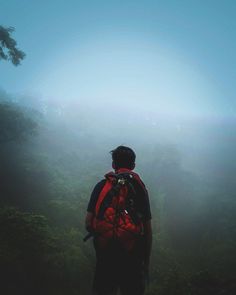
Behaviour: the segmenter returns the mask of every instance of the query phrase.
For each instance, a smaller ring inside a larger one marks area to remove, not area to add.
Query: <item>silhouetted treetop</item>
[[[24,59],[25,55],[25,53],[17,48],[17,42],[11,37],[12,31],[13,33],[15,29],[12,27],[8,27],[6,28],[2,26],[0,26],[0,61],[1,59],[5,60],[9,60],[16,66],[20,64],[20,61]]]

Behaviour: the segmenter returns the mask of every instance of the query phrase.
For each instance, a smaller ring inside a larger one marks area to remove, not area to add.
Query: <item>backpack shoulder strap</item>
[[[99,195],[95,208],[95,216],[98,216],[101,205],[106,197],[108,192],[110,191],[113,186],[112,178],[113,179],[114,178],[114,174],[115,173],[111,172],[105,175],[106,181],[104,186]]]

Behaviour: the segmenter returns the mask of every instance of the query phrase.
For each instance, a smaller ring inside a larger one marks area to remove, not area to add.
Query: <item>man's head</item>
[[[124,146],[118,146],[118,147],[110,152],[112,154],[112,158],[113,162],[112,163],[112,167],[117,170],[118,169],[123,168],[134,169],[135,165],[135,160],[136,156],[134,152],[131,148]]]

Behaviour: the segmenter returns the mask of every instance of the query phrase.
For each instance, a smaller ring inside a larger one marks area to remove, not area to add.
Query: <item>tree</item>
[[[6,27],[0,26],[0,61],[1,59],[5,60],[9,60],[16,66],[20,64],[20,61],[24,59],[25,55],[25,53],[17,48],[17,42],[11,37],[11,33],[13,33],[15,29],[12,27],[4,28]]]
[[[13,141],[20,142],[25,140],[29,135],[33,135],[36,133],[37,125],[34,121],[35,120],[31,119],[23,109],[21,109],[16,105],[8,103],[1,103],[0,101],[0,144]]]

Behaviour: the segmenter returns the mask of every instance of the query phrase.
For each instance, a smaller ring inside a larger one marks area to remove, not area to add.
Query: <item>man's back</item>
[[[151,215],[148,194],[146,189],[138,174],[133,172],[135,164],[135,153],[129,148],[121,146],[112,152],[113,164],[114,171],[106,174],[105,179],[99,182],[95,187],[91,195],[87,210],[86,227],[94,236],[94,243],[97,260],[93,287],[95,294],[101,295],[110,294],[119,287],[122,295],[127,294],[143,294],[145,285],[144,282],[144,272],[148,270],[152,236],[151,231]]]

